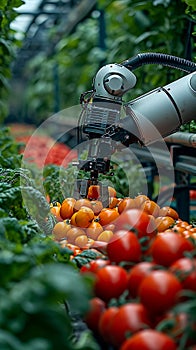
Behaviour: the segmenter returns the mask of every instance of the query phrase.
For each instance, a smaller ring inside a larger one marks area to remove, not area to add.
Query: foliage
[[[188,10],[189,11],[192,13],[193,11],[193,14],[195,10],[196,12],[196,4],[194,0],[184,0],[185,2],[188,6],[189,7]]]
[[[0,323],[1,332],[0,337],[1,348],[6,349],[38,349],[48,350],[52,348],[65,349],[75,349],[74,331],[69,312],[65,307],[64,303],[68,303],[71,310],[81,315],[87,310],[90,290],[90,281],[80,276],[75,268],[69,262],[69,252],[58,245],[50,239],[35,240],[31,241],[28,245],[23,246],[0,241],[1,246],[0,255],[1,276],[0,293],[1,297],[0,308],[1,312]]]
[[[73,321],[73,313],[77,313],[81,318],[88,308],[88,301],[91,295],[91,280],[79,274],[75,264],[70,261],[71,250],[62,247],[54,241],[51,235],[53,223],[48,214],[49,206],[45,198],[33,181],[30,172],[18,166],[22,158],[18,154],[18,146],[9,134],[8,130],[5,128],[1,130],[0,145],[1,158],[0,169],[0,301],[0,348],[6,350],[46,350],[55,349],[80,350],[84,349],[99,350],[89,331],[85,331],[81,338],[76,337],[76,327]],[[31,205],[31,212],[29,209],[28,200]]]
[[[116,165],[114,160],[114,162],[113,168],[114,167],[113,171],[114,175],[110,178],[111,183],[112,181],[112,185],[116,190],[120,197],[126,197],[130,196],[133,197],[143,192],[144,180],[144,175],[142,172],[142,168],[136,163],[132,160],[129,159],[125,161],[119,161]]]
[[[14,35],[14,31],[10,27],[11,22],[16,18],[17,14],[15,9],[23,4],[25,2],[22,0],[13,0],[9,1],[5,0],[2,0],[0,6],[0,30],[1,34],[0,43],[0,122],[2,122],[7,114],[7,106],[6,102],[8,97],[9,82],[11,75],[11,64],[15,55],[15,49],[19,43],[16,39]]]
[[[73,195],[74,189],[74,185],[77,178],[77,175],[78,171],[76,167],[71,165],[70,165],[66,168],[50,164],[52,165],[47,165],[45,166],[43,174],[44,178],[43,184],[46,192],[49,196],[51,201],[57,201],[61,203],[65,198],[74,196]]]

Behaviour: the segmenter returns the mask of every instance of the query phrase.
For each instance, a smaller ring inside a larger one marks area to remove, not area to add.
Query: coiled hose
[[[137,55],[122,62],[121,64],[127,68],[132,71],[133,70],[143,65],[150,64],[159,64],[181,70],[187,72],[192,72],[196,71],[196,65],[194,62],[178,57],[166,54],[158,53],[142,53]]]

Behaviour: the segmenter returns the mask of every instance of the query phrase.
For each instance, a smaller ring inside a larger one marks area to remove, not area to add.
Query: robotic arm
[[[145,146],[156,141],[158,137],[165,137],[178,130],[181,125],[186,123],[195,118],[196,108],[196,64],[187,60],[173,56],[153,53],[147,53],[145,54],[140,54],[119,64],[109,64],[101,68],[97,73],[93,82],[93,89],[90,93],[90,97],[85,101],[85,93],[82,97],[83,110],[81,115],[79,129],[78,144],[82,139],[82,134],[87,136],[89,144],[88,155],[85,161],[79,161],[80,168],[89,173],[89,179],[80,183],[79,191],[81,196],[86,196],[88,188],[91,184],[97,184],[99,174],[107,174],[110,170],[110,160],[111,156],[115,151],[118,144],[128,146],[133,143],[138,142]],[[136,85],[136,78],[132,71],[144,64],[150,64],[156,63],[182,70],[189,74],[163,87],[160,87],[123,105],[122,96]],[[125,115],[121,118],[123,108]],[[156,132],[152,132],[151,125]]]

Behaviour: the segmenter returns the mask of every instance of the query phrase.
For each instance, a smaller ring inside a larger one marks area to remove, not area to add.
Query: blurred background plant
[[[141,52],[161,52],[179,56],[191,60],[195,60],[195,44],[194,39],[196,12],[195,0],[156,0],[152,1],[126,0],[119,1],[103,0],[93,1],[89,7],[89,13],[81,19],[75,20],[75,24],[68,31],[63,16],[59,19],[44,32],[44,50],[38,50],[34,56],[23,62],[21,57],[16,66],[13,54],[20,55],[21,51],[15,49],[18,42],[15,38],[14,33],[10,28],[10,24],[17,14],[13,8],[20,6],[22,0],[13,0],[10,2],[2,1],[0,6],[1,12],[1,31],[3,35],[1,41],[1,82],[3,86],[1,100],[5,103],[0,115],[7,115],[6,122],[18,121],[32,123],[38,125],[52,114],[71,106],[79,103],[80,94],[90,89],[92,85],[92,80],[99,67],[110,62],[120,62]],[[134,90],[127,94],[126,99],[131,99],[181,76],[182,72],[159,66],[148,65],[136,71],[137,84]],[[10,75],[11,61],[13,64],[11,86],[8,100],[6,101],[5,87],[7,86]],[[6,102],[9,102],[9,111],[5,112]],[[88,1],[80,1],[81,6]]]
[[[10,24],[17,16],[16,8],[21,6],[24,2],[21,0],[12,0],[10,1],[2,0],[0,4],[0,31],[1,35],[0,42],[0,123],[2,123],[5,117],[9,114],[8,101],[8,91],[11,91],[9,85],[11,77],[11,64],[13,61],[16,54],[16,48],[20,45],[20,41],[16,39],[14,31],[11,29]]]

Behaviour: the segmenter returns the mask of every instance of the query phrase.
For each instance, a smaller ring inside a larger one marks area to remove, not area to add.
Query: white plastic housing
[[[131,116],[136,124],[143,143],[148,144],[157,140],[160,136],[165,137],[178,130],[180,126],[196,118],[196,71],[163,87],[154,90],[126,104],[133,113]]]

